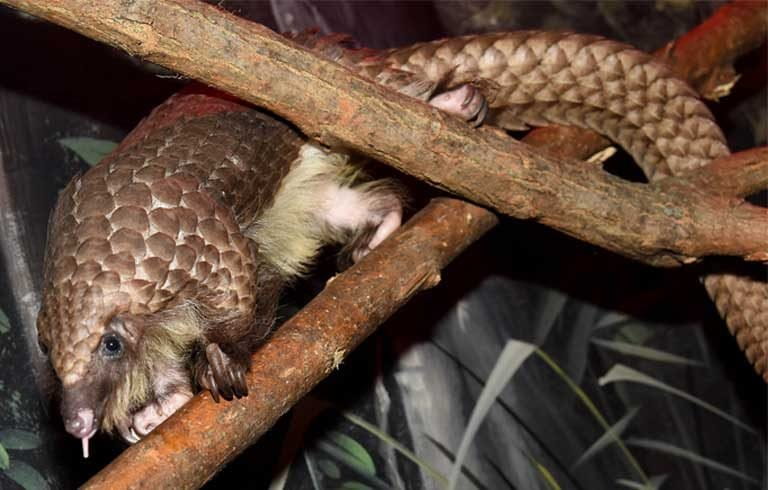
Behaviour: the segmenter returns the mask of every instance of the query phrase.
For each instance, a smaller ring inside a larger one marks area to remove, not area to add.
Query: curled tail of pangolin
[[[495,124],[512,129],[522,129],[529,125],[565,124],[592,129],[617,142],[633,156],[650,179],[694,169],[729,153],[724,136],[707,108],[688,85],[675,77],[670,69],[647,54],[621,43],[590,35],[533,31],[520,31],[438,41],[389,52],[385,61],[392,67],[451,86],[476,80],[492,81],[489,105],[495,109]]]
[[[401,91],[402,80],[391,74],[403,72],[445,87],[476,81],[483,85],[491,108],[491,123],[511,129],[556,123],[592,129],[614,140],[630,153],[650,180],[691,171],[729,153],[724,137],[710,112],[688,85],[674,76],[669,68],[649,55],[624,44],[591,35],[534,31],[520,31],[441,40],[388,51],[376,56],[361,56],[348,64],[364,75]],[[756,278],[728,273],[709,274],[704,279],[705,287],[749,360],[768,382],[768,286],[765,279],[765,269],[761,268]]]
[[[759,266],[755,268],[763,278],[739,274],[720,273],[707,275],[703,279],[706,290],[714,302],[720,314],[726,322],[730,332],[734,335],[740,348],[744,351],[747,358],[764,380],[768,383],[768,287],[765,268]]]

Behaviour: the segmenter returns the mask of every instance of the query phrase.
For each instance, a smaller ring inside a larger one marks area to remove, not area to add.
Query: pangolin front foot
[[[489,107],[486,99],[480,89],[471,84],[464,84],[456,88],[440,94],[430,99],[429,104],[448,113],[461,118],[476,127],[481,125],[484,121],[488,113]]]
[[[243,359],[238,359],[225,353],[217,343],[210,343],[205,348],[205,362],[197,372],[197,382],[203,388],[209,390],[215,401],[220,402],[219,395],[230,402],[234,397],[240,398],[249,395],[245,377],[248,370],[247,356]]]
[[[147,435],[174,413],[192,397],[191,391],[182,388],[181,390],[169,393],[149,404],[134,414],[132,418],[132,424],[128,427],[118,426],[119,432],[126,441],[132,444],[136,442]]]

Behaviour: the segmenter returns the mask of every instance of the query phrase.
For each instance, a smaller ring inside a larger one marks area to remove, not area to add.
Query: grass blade
[[[539,348],[535,351],[539,357],[553,369],[577,396],[587,408],[607,434],[610,430],[610,426],[605,418],[594,403],[589,397],[552,358]],[[647,482],[648,478],[639,463],[619,437],[612,440],[618,445],[630,466],[634,469],[643,482]]]
[[[10,322],[7,316],[3,311],[4,310],[0,309],[0,334],[2,334],[6,333],[10,331]]]
[[[636,482],[636,481],[625,479],[617,479],[616,483],[622,486],[633,489],[642,490],[659,490],[668,477],[669,476],[665,474],[652,476],[647,483]]]
[[[493,405],[496,399],[520,366],[536,348],[533,344],[522,342],[515,340],[510,340],[505,345],[474,407],[456,454],[455,460],[450,472],[448,482],[448,489],[452,490],[456,488],[463,463],[468,453],[470,445],[482,422]]]
[[[550,471],[544,466],[536,460],[530,458],[531,462],[542,477],[552,490],[562,490],[560,486]]]
[[[426,462],[418,458],[418,456],[388,434],[384,432],[374,425],[359,417],[349,412],[343,411],[342,415],[352,423],[362,428],[380,439],[391,446],[398,452],[421,468],[443,487],[447,486],[449,480],[436,469]]]
[[[22,461],[12,461],[10,467],[5,470],[5,474],[25,490],[47,490],[50,488],[44,477],[33,467]]]
[[[702,362],[693,360],[667,352],[627,342],[606,340],[594,338],[590,341],[604,348],[623,354],[641,358],[648,360],[668,363],[695,366],[703,366]]]
[[[358,459],[357,455],[349,453],[346,449],[334,443],[327,440],[319,440],[316,447],[345,466],[367,481],[382,489],[391,488],[388,484],[376,476],[375,471],[371,474],[370,469],[365,463]]]
[[[5,448],[0,443],[0,470],[5,470],[9,468],[10,464],[10,459],[8,454]]]
[[[663,441],[638,438],[630,438],[626,444],[636,447],[640,447],[687,459],[692,462],[735,477],[759,486],[760,482],[758,480],[747,475],[726,465],[705,457],[686,449],[678,447]]]
[[[41,442],[38,435],[29,431],[17,429],[5,429],[0,431],[0,442],[6,449],[21,450],[27,450],[34,449],[40,446]]]
[[[757,431],[753,428],[731,415],[709,403],[684,391],[667,384],[639,371],[622,364],[616,364],[607,373],[598,380],[598,383],[603,386],[609,383],[618,382],[633,382],[642,384],[662,390],[691,402],[729,421],[735,425],[752,434],[758,435]]]
[[[594,455],[610,444],[620,439],[621,435],[629,423],[635,416],[639,410],[639,407],[634,407],[617,422],[604,432],[583,454],[576,462],[573,466],[574,469],[589,459]]]
[[[366,475],[375,476],[376,472],[374,461],[366,449],[358,442],[347,435],[340,432],[334,431],[330,433],[330,439],[341,449],[346,453],[348,461]]]

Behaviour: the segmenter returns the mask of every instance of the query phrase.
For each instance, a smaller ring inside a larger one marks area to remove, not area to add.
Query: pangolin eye
[[[110,334],[103,337],[101,346],[101,350],[103,355],[108,358],[116,358],[120,356],[123,351],[123,347],[121,339],[116,335]]]

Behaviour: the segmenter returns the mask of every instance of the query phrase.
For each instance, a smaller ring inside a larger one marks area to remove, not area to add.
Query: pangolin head
[[[148,389],[148,374],[136,360],[140,355],[140,341],[144,328],[143,316],[131,314],[131,297],[114,286],[114,273],[109,271],[93,272],[93,263],[84,263],[78,266],[71,256],[59,259],[55,274],[71,274],[71,278],[49,283],[44,292],[43,306],[38,319],[38,329],[41,343],[48,351],[52,366],[62,385],[61,411],[67,431],[81,439],[88,439],[100,428],[111,430],[121,415],[114,409],[115,397],[126,398],[120,389],[127,381],[139,389],[119,404],[125,417],[132,402],[146,397]]]
[[[68,431],[81,438],[96,428],[108,430],[117,425],[151,395],[152,369],[179,360],[202,335],[198,315],[201,310],[223,312],[221,318],[254,312],[257,267],[255,245],[243,236],[232,209],[213,199],[200,183],[206,180],[207,170],[195,167],[195,161],[176,158],[155,159],[118,149],[106,160],[75,179],[62,192],[51,220],[46,253],[42,308],[38,320],[38,333],[62,386],[62,412]],[[145,154],[152,144],[165,149],[164,142],[180,129],[169,128],[142,142]],[[188,131],[196,142],[199,127]]]
[[[145,209],[138,206],[144,198],[139,187],[129,183],[112,190],[108,184],[109,167],[100,165],[72,181],[61,195],[52,220],[47,251],[42,306],[38,321],[38,332],[41,343],[48,352],[52,366],[62,385],[61,410],[66,429],[74,436],[87,439],[99,428],[109,430],[127,416],[131,406],[147,396],[149,386],[146,362],[140,362],[142,340],[147,318],[167,303],[171,295],[158,293],[158,281],[147,276],[151,274],[167,274],[167,263],[147,250],[152,242],[140,232],[149,229]],[[121,190],[126,206],[118,206]]]
[[[257,245],[243,235],[238,219],[251,217],[270,200],[251,194],[264,185],[241,185],[238,175],[249,182],[269,181],[272,190],[288,170],[292,157],[271,165],[266,173],[259,167],[243,163],[259,161],[283,146],[293,148],[303,140],[291,129],[224,97],[191,90],[174,96],[148,116],[112,153],[81,176],[73,179],[60,196],[49,226],[42,308],[38,320],[38,335],[62,384],[62,411],[68,431],[82,439],[97,428],[109,430],[131,416],[141,403],[152,401],[154,373],[187,358],[192,345],[202,339],[202,320],[229,323],[236,317],[249,324],[257,316],[268,329],[277,299],[276,287],[269,296],[256,295],[266,263],[259,257]],[[276,132],[282,145],[256,145],[251,143]],[[278,275],[264,274],[265,281]]]

